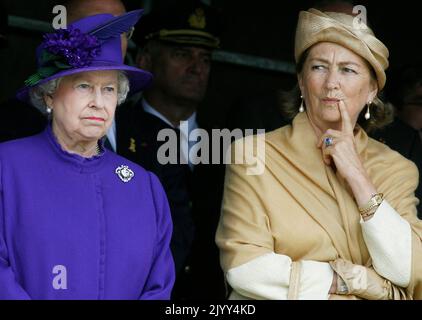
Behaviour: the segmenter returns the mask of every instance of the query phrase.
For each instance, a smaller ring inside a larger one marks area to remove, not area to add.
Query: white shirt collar
[[[155,109],[147,102],[145,98],[143,99],[142,100],[142,106],[145,112],[149,113],[157,117],[173,128],[179,128],[179,125],[175,127],[167,118]],[[188,123],[188,131],[190,132],[195,129],[199,127],[198,126],[196,119],[196,112],[195,112],[186,120]]]
[[[190,133],[194,130],[198,128],[198,125],[196,121],[196,111],[187,119],[187,131],[181,128],[181,151],[188,164],[192,171],[194,166],[189,156],[189,151],[193,146],[197,142],[189,140]],[[180,124],[176,127],[163,115],[155,109],[144,99],[142,99],[142,106],[145,112],[149,113],[157,117],[173,128],[180,128]]]
[[[114,117],[111,125],[109,129],[106,134],[107,139],[109,140],[110,144],[112,147],[114,152],[116,152],[117,147],[116,134],[116,122]]]

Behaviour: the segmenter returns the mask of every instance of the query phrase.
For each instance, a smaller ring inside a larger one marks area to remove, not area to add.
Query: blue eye
[[[110,93],[115,91],[115,88],[113,87],[106,87],[103,89],[107,92],[111,92]]]
[[[89,89],[90,87],[90,85],[88,84],[82,83],[84,84],[80,84],[76,87],[78,88],[85,89]]]

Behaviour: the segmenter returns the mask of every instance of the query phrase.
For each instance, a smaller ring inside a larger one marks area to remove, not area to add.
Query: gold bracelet
[[[361,217],[364,219],[372,216],[375,214],[376,210],[378,207],[376,207],[375,210],[372,210],[366,213],[362,214],[361,213]]]
[[[382,203],[383,199],[383,194],[381,193],[376,193],[378,194],[373,194],[368,202],[368,203],[361,207],[358,207],[359,211],[361,215],[366,215],[374,209],[378,208],[381,203]]]

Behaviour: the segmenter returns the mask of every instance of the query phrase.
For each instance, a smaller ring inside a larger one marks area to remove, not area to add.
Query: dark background
[[[311,7],[315,1],[267,1],[231,0],[212,0],[212,5],[221,9],[224,15],[225,31],[221,38],[221,50],[263,57],[292,63],[294,33],[299,11]],[[215,61],[213,65],[207,98],[201,107],[215,126],[223,126],[228,112],[234,102],[240,99],[247,100],[251,97],[264,96],[281,89],[289,89],[295,84],[295,76],[291,74],[254,68]],[[422,47],[421,42],[422,18],[417,1],[404,0],[397,2],[372,1],[359,1],[354,3],[366,6],[370,25],[379,39],[383,41],[390,50],[390,66],[394,68],[406,63],[422,60]],[[9,31],[9,48],[0,50],[0,103],[13,95],[23,82],[35,69],[34,50],[41,40],[41,33],[12,27]],[[62,2],[49,0],[38,1],[0,0],[8,7],[10,15],[19,16],[51,22],[54,17],[52,10],[53,6]],[[129,10],[145,6],[143,0],[129,0],[124,2]],[[184,0],[152,0],[152,8],[158,8],[171,1],[179,2]]]

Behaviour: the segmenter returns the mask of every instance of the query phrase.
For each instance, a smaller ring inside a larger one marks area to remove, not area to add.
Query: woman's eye
[[[314,65],[313,67],[312,65],[312,70],[321,70],[325,69],[325,66],[321,65]]]
[[[354,70],[350,68],[345,67],[344,66],[343,71],[347,73],[352,73],[356,74],[358,73]]]
[[[82,89],[89,89],[90,87],[90,85],[88,84],[80,84],[76,87]]]
[[[103,89],[107,92],[111,92],[110,93],[115,91],[115,88],[113,87],[106,87]]]

